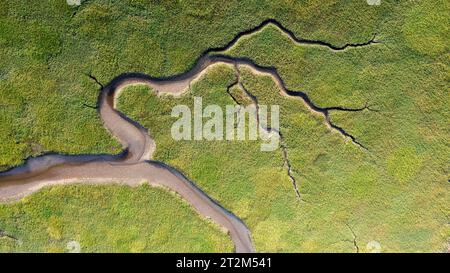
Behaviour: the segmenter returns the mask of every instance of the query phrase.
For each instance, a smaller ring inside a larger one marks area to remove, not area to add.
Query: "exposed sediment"
[[[15,241],[19,241],[20,240],[16,237],[2,230],[0,230],[0,238],[7,238]]]
[[[379,42],[372,39],[364,43],[347,44],[342,46],[335,46],[323,41],[316,41],[299,38],[275,20],[269,19],[252,29],[240,33],[225,46],[206,50],[196,61],[193,67],[187,72],[170,77],[158,78],[139,73],[123,73],[104,85],[90,74],[87,75],[101,87],[96,108],[105,126],[110,132],[123,146],[123,152],[117,155],[98,154],[90,155],[79,155],[49,154],[27,160],[25,164],[0,173],[0,201],[6,202],[19,199],[38,190],[44,186],[51,185],[73,183],[94,183],[98,184],[119,183],[135,186],[140,184],[143,180],[147,181],[152,185],[162,185],[176,192],[191,205],[198,212],[228,230],[237,252],[251,252],[256,251],[251,240],[250,232],[242,221],[210,198],[192,182],[177,170],[161,162],[151,160],[156,145],[146,129],[136,122],[116,110],[116,100],[124,87],[136,84],[143,84],[149,86],[157,93],[167,93],[178,96],[187,91],[192,83],[199,78],[213,65],[221,63],[236,66],[246,66],[254,73],[267,75],[271,77],[279,88],[282,95],[301,99],[310,111],[323,116],[326,125],[346,138],[350,138],[354,144],[364,148],[354,137],[341,128],[332,123],[329,116],[329,110],[345,111],[345,108],[323,108],[314,104],[304,92],[288,90],[276,68],[260,66],[250,59],[226,56],[222,53],[234,45],[243,36],[254,34],[270,24],[275,26],[297,44],[323,46],[336,51],[344,50],[348,48],[368,46]],[[288,175],[293,175],[289,162],[288,169]],[[295,184],[296,191],[299,196],[298,190]]]

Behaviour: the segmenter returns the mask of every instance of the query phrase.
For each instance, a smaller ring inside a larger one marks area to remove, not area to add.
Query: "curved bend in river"
[[[147,130],[115,109],[115,100],[125,86],[136,84],[144,84],[153,88],[158,92],[177,94],[184,92],[192,80],[199,76],[212,62],[206,57],[204,63],[195,70],[171,79],[166,80],[156,79],[146,75],[130,73],[120,75],[114,79],[100,91],[98,102],[98,110],[106,128],[120,141],[125,150],[120,155],[70,155],[50,154],[28,159],[24,165],[0,173],[0,201],[16,200],[34,192],[47,185],[74,183],[94,183],[98,184],[119,182],[132,186],[136,186],[143,181],[147,181],[152,185],[162,185],[176,192],[191,205],[202,215],[213,220],[228,231],[235,246],[235,252],[254,252],[249,230],[241,220],[214,201],[177,170],[161,162],[150,160],[155,147],[155,143],[148,134]]]
[[[167,78],[154,78],[147,75],[136,73],[125,73],[115,78],[107,85],[101,89],[97,104],[97,109],[106,128],[120,141],[124,148],[123,152],[118,155],[73,155],[49,154],[27,160],[25,164],[0,173],[0,201],[5,202],[19,199],[38,190],[47,185],[74,183],[94,183],[98,184],[115,183],[124,183],[131,186],[135,186],[145,180],[152,185],[162,185],[178,193],[202,215],[213,220],[228,231],[235,246],[235,252],[255,252],[249,230],[242,221],[210,198],[193,183],[177,170],[161,162],[151,160],[155,145],[153,139],[148,135],[147,130],[115,109],[115,101],[124,87],[135,84],[144,84],[150,87],[158,93],[169,93],[175,95],[180,95],[188,89],[190,84],[199,77],[212,65],[219,63],[231,65],[235,67],[246,66],[255,73],[269,75],[278,86],[281,95],[300,98],[309,110],[324,117],[324,123],[331,129],[339,133],[343,136],[352,138],[354,143],[359,144],[343,130],[330,122],[328,114],[328,110],[315,105],[306,94],[300,91],[292,91],[288,89],[274,67],[263,67],[246,58],[236,58],[219,54],[235,44],[243,36],[253,34],[269,24],[275,25],[284,34],[289,36],[294,43],[301,44],[327,47],[331,50],[344,50],[349,47],[359,47],[377,43],[373,39],[363,44],[348,44],[342,47],[335,47],[325,42],[300,39],[273,19],[269,19],[252,29],[240,33],[224,47],[206,50],[191,69],[185,73]]]

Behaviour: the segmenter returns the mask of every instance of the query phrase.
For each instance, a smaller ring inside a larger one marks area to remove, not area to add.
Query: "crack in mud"
[[[240,106],[241,106],[241,104],[237,99],[237,98],[229,91],[239,83],[235,82],[231,83],[233,84],[228,85],[226,91],[227,93],[231,98],[234,102],[236,104]]]
[[[351,232],[353,237],[353,239],[349,242],[352,242],[355,248],[356,253],[359,253],[359,247],[357,243],[357,237],[354,231],[348,223],[346,223],[346,225]]]
[[[300,192],[298,186],[297,182],[293,174],[292,166],[289,159],[288,153],[288,149],[284,141],[283,135],[279,131],[280,141],[281,145],[279,146],[281,147],[284,161],[284,165],[286,166],[287,170],[287,174],[293,185],[296,195],[299,200],[302,200]]]
[[[240,87],[239,86],[239,84],[240,76],[237,67],[235,67],[235,76],[236,78],[234,82],[228,85],[226,91],[228,95],[229,95],[236,105],[241,106],[243,106],[242,105],[236,97],[231,93],[231,89],[236,86]],[[239,125],[240,121],[240,117],[241,107],[238,107],[237,110],[237,119],[235,127],[236,127]]]
[[[209,49],[204,52],[204,55],[211,53],[223,52],[232,47],[243,37],[252,35],[262,30],[269,25],[277,27],[280,32],[288,37],[292,41],[297,44],[304,45],[313,45],[326,47],[331,50],[336,51],[342,51],[348,48],[353,48],[369,46],[375,44],[379,44],[383,42],[376,40],[377,33],[373,34],[372,38],[364,42],[358,43],[347,43],[341,46],[337,46],[325,41],[318,40],[314,40],[306,39],[298,37],[295,33],[285,27],[278,21],[275,19],[271,18],[263,21],[257,26],[247,30],[238,33],[233,39],[223,46]]]
[[[366,102],[364,106],[359,108],[348,108],[339,106],[322,108],[323,113],[325,117],[326,122],[330,128],[331,128],[339,132],[345,138],[349,138],[355,144],[364,150],[368,151],[368,148],[358,141],[356,137],[349,133],[341,127],[338,126],[331,121],[330,112],[331,111],[352,112],[359,112],[367,110],[368,111],[376,112],[380,112],[380,110],[378,109],[374,109]]]
[[[83,103],[82,106],[88,108],[95,109],[95,111],[98,107],[97,106],[93,106],[86,103]]]
[[[344,138],[348,138],[349,139],[357,146],[363,149],[364,150],[368,151],[368,148],[358,141],[355,136],[352,135],[345,130],[341,127],[338,126],[331,122],[331,119],[328,114],[325,114],[325,119],[328,125],[333,129],[340,133]]]
[[[239,67],[237,64],[235,68],[237,78],[236,83],[252,102],[256,109],[256,118],[258,127],[263,129],[268,133],[272,132],[276,132],[280,139],[280,146],[282,150],[283,164],[286,168],[288,176],[294,188],[294,190],[298,199],[301,200],[301,196],[298,187],[297,182],[293,174],[292,166],[289,159],[288,153],[288,149],[285,143],[283,135],[280,130],[276,130],[272,128],[268,127],[264,127],[261,125],[259,113],[259,105],[258,98],[247,89],[242,82],[241,79]]]
[[[366,102],[364,106],[359,108],[349,108],[338,106],[330,107],[326,107],[323,109],[329,112],[332,111],[354,112],[360,112],[365,110],[370,111],[376,112],[380,112],[380,110],[378,109],[374,109]]]
[[[94,76],[90,73],[87,73],[86,76],[87,76],[92,80],[98,85],[99,85],[102,90],[104,87],[104,85]]]

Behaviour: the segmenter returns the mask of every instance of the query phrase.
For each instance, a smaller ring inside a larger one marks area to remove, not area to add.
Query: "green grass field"
[[[5,236],[0,238],[0,252],[70,252],[70,242],[74,241],[79,243],[81,252],[232,252],[233,246],[228,236],[224,233],[213,223],[199,218],[189,205],[179,197],[160,188],[153,188],[147,185],[132,188],[125,186],[99,186],[72,185],[47,188],[15,204],[0,205],[1,227],[13,238]]]
[[[156,76],[166,76],[185,71],[206,48],[224,45],[239,32],[257,25],[266,18],[274,18],[302,38],[322,40],[338,45],[366,42],[375,33],[382,44],[336,52],[323,47],[294,45],[275,28],[270,26],[256,35],[243,39],[226,54],[252,58],[256,63],[276,67],[289,88],[306,92],[318,106],[360,107],[367,103],[379,111],[331,112],[332,121],[358,138],[369,150],[363,151],[327,129],[320,117],[312,115],[299,100],[281,97],[270,79],[242,71],[244,85],[264,104],[279,104],[281,109],[281,125],[290,159],[303,201],[298,201],[284,165],[281,151],[259,152],[259,142],[239,142],[175,141],[170,138],[171,108],[178,104],[192,105],[194,96],[202,96],[204,104],[234,104],[226,92],[226,86],[234,80],[233,70],[223,67],[213,70],[182,98],[156,97],[144,87],[133,87],[120,98],[120,110],[149,129],[157,144],[156,159],[176,167],[225,207],[239,216],[250,227],[257,251],[316,252],[356,252],[355,241],[360,252],[366,252],[368,242],[377,241],[385,252],[445,252],[450,239],[449,180],[448,156],[449,152],[449,20],[450,3],[443,1],[382,1],[381,6],[368,6],[365,1],[233,1],[193,4],[186,2],[129,1],[83,1],[80,7],[69,7],[65,1],[2,1],[0,8],[0,169],[19,164],[27,157],[52,151],[66,153],[118,153],[121,147],[104,129],[96,111],[84,105],[95,105],[99,88],[86,74],[92,74],[103,83],[124,72],[137,71]],[[200,218],[183,202],[159,189],[141,188],[70,186],[44,190],[14,205],[0,205],[0,229],[19,237],[24,243],[20,246],[6,238],[0,239],[0,251],[64,251],[67,241],[80,239],[85,251],[232,251],[231,243],[217,227]],[[164,231],[178,225],[176,234],[169,235]],[[166,217],[175,211],[179,218]],[[92,214],[99,218],[92,223]],[[77,219],[69,217],[76,211]],[[189,241],[177,241],[181,236]]]

